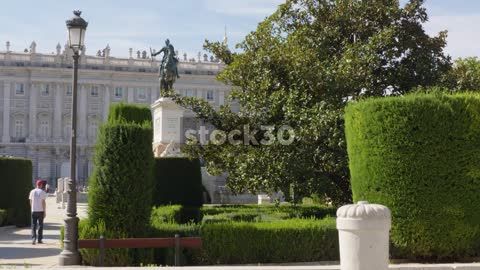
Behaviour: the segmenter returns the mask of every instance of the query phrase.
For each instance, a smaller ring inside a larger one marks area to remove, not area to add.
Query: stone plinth
[[[153,117],[153,127],[154,131],[153,148],[155,156],[159,157],[166,149],[168,144],[181,145],[183,136],[182,131],[182,120],[184,109],[168,98],[161,97],[152,104],[151,106]]]

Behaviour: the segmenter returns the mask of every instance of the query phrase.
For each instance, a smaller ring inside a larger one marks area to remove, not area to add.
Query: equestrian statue
[[[154,56],[158,55],[163,52],[163,57],[159,66],[159,71],[160,91],[165,90],[172,90],[175,81],[179,76],[177,67],[178,59],[176,56],[175,51],[173,46],[167,38],[165,42],[166,45],[159,51],[155,53],[151,51],[152,60]]]

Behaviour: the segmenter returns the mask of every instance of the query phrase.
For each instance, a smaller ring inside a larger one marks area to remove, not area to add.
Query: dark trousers
[[[44,216],[44,212],[32,212],[32,225],[31,223],[32,231],[32,239],[37,239],[37,235],[36,231],[37,227],[37,221],[38,223],[38,241],[42,241],[43,237],[43,226]]]

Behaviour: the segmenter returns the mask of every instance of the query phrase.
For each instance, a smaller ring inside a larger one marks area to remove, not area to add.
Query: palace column
[[[79,89],[80,98],[79,101],[79,114],[77,115],[79,123],[79,128],[77,132],[78,132],[79,136],[79,142],[82,144],[86,143],[87,133],[87,89],[86,87],[83,83]]]
[[[105,122],[108,118],[109,109],[110,103],[110,87],[109,85],[105,85],[104,94],[103,115],[103,118]]]
[[[11,83],[7,81],[4,81],[3,94],[3,131],[2,142],[5,143],[9,143],[10,141],[10,101],[11,87]]]
[[[203,93],[204,95],[204,90],[202,89],[197,89],[197,98],[202,98],[203,100],[204,96]]]
[[[225,94],[224,90],[219,90],[219,106],[225,105],[224,104],[225,98]]]
[[[130,103],[134,103],[134,88],[132,87],[128,87],[127,90],[127,102]]]
[[[151,96],[150,94],[151,100],[151,104],[153,104],[157,99],[157,93],[158,89],[157,91],[156,87],[152,87],[151,89],[150,87]]]
[[[30,88],[29,113],[29,118],[28,116],[29,122],[29,142],[33,142],[36,140],[37,134],[37,102],[38,90],[34,83],[30,83]]]
[[[54,91],[55,95],[54,100],[54,112],[53,133],[53,138],[54,142],[60,142],[61,138],[62,124],[62,101],[63,93],[61,85],[57,83],[54,87]]]

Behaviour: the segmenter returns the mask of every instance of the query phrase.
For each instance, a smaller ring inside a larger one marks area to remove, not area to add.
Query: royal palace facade
[[[71,126],[72,87],[72,67],[73,63],[71,51],[58,45],[55,52],[50,54],[37,53],[35,42],[24,52],[10,52],[10,45],[7,41],[6,50],[0,52],[0,155],[23,157],[32,160],[33,166],[32,179],[44,179],[54,186],[55,179],[69,176],[69,149]],[[107,118],[110,104],[120,102],[151,105],[159,98],[158,59],[149,59],[144,52],[130,50],[128,58],[110,57],[110,50],[108,46],[94,56],[87,55],[82,51],[79,68],[78,90],[77,137],[77,180],[79,185],[86,184],[93,169],[92,157],[99,126]],[[180,77],[175,83],[174,88],[180,94],[202,98],[217,107],[224,104],[230,87],[215,81],[215,77],[225,66],[212,58],[200,54],[194,59],[190,59],[184,54],[178,65]],[[183,116],[193,115],[187,111]]]

